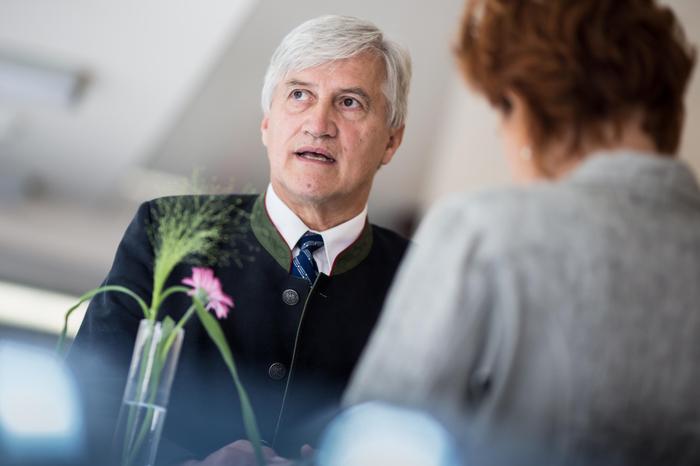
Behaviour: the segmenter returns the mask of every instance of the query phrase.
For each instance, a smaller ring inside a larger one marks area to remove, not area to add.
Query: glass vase
[[[184,330],[180,329],[173,331],[172,326],[166,326],[161,323],[143,319],[140,323],[137,335],[113,443],[114,456],[120,466],[150,466],[154,464],[166,413],[169,396],[176,369],[184,335]]]

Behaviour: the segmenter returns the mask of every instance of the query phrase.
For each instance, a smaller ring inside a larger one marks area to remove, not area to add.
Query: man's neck
[[[288,203],[283,200],[289,207],[310,229],[320,232],[327,230],[343,223],[353,218],[361,213],[364,208],[364,204],[356,207],[344,206],[335,206],[328,202],[319,205],[299,204]]]
[[[357,203],[339,202],[332,200],[326,200],[317,203],[305,201],[306,202],[296,202],[275,189],[275,192],[282,202],[307,226],[312,230],[320,232],[327,230],[343,223],[359,215],[364,209],[366,205],[366,201]]]

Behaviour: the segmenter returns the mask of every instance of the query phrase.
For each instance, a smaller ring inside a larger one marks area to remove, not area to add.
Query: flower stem
[[[198,298],[194,296],[193,301],[196,306],[198,316],[208,334],[219,350],[222,357],[229,370],[237,390],[241,407],[242,418],[246,434],[253,447],[257,465],[259,466],[265,466],[266,462],[262,453],[261,440],[256,418],[250,400],[244,387],[240,380],[232,354],[220,325],[212,315],[208,313]]]
[[[135,300],[139,305],[146,318],[149,316],[149,309],[144,300],[134,292],[125,287],[117,285],[105,285],[92,290],[84,294],[79,298],[78,302],[67,311],[64,317],[64,324],[55,349],[56,353],[60,355],[63,355],[68,326],[68,322],[71,315],[82,303],[89,300],[96,295],[103,292],[112,291],[120,292],[126,294]]]
[[[176,337],[178,332],[195,312],[196,308],[194,304],[192,304],[183,316],[177,323],[173,329],[167,337],[167,338],[161,349],[160,355],[164,360],[166,356]]]

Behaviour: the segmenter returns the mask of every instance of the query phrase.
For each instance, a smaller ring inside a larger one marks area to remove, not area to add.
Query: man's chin
[[[282,187],[281,192],[275,186],[275,190],[284,201],[298,205],[318,206],[330,203],[336,203],[350,197],[347,193],[340,192],[337,185],[331,185],[330,183],[316,184],[309,183],[303,184],[300,183],[295,185],[286,184]]]
[[[328,191],[314,190],[310,191],[308,190],[306,191],[300,191],[295,193],[295,197],[299,203],[302,203],[310,205],[322,205],[328,203],[340,196],[336,194]]]

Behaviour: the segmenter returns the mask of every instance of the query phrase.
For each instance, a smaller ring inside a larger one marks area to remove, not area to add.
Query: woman
[[[377,399],[429,410],[451,426],[462,441],[468,464],[579,464],[700,464],[700,189],[690,169],[676,157],[684,114],[683,97],[695,59],[672,12],[650,0],[473,0],[468,2],[456,54],[468,82],[492,103],[501,118],[505,152],[516,180],[527,186],[453,198],[428,214],[417,235],[416,244],[398,277],[383,316],[345,397],[348,403]]]

